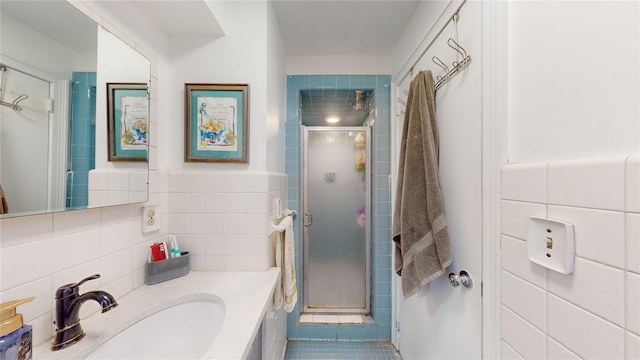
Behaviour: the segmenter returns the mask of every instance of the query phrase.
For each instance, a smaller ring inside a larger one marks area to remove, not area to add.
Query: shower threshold
[[[302,314],[299,322],[302,324],[370,324],[368,323],[374,324],[373,318],[369,315],[353,314],[326,315],[322,314]]]

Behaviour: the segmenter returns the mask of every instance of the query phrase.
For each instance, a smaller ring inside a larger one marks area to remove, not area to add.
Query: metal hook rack
[[[20,95],[10,103],[4,101],[4,92],[5,72],[7,71],[7,67],[0,63],[0,105],[6,106],[16,111],[22,111],[22,107],[18,105],[21,101],[28,99],[28,95],[24,94],[24,93]]]
[[[26,99],[28,98],[28,95],[24,94],[22,94],[16,98],[12,103],[10,103],[0,100],[0,105],[6,106],[16,111],[22,111],[22,107],[17,104]]]
[[[471,57],[467,53],[465,49],[456,42],[453,38],[448,38],[447,45],[456,51],[458,54],[462,56],[462,60],[458,62],[459,61],[453,61],[451,70],[438,57],[434,56],[432,59],[433,62],[444,70],[444,75],[438,76],[437,81],[434,87],[434,91],[436,91],[443,85],[469,65],[471,61]]]

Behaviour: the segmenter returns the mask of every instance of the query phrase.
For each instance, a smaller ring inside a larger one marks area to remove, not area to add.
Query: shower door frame
[[[302,230],[303,236],[301,244],[302,250],[301,264],[303,271],[302,292],[303,296],[302,313],[333,314],[368,314],[371,312],[370,307],[371,293],[370,295],[371,271],[370,267],[371,253],[371,232],[372,192],[371,167],[373,163],[372,158],[371,135],[372,131],[370,126],[309,126],[301,125],[302,131],[301,161],[302,171],[301,201],[303,210],[302,219]],[[366,280],[365,287],[365,305],[364,309],[352,308],[337,309],[333,308],[309,308],[308,303],[308,262],[304,260],[308,258],[308,248],[307,243],[309,240],[308,226],[305,226],[309,212],[308,190],[309,188],[309,163],[308,158],[309,132],[350,131],[362,131],[365,130],[367,138],[366,145],[366,158],[365,175],[366,179],[365,206],[365,217],[366,221],[365,232],[365,276]]]

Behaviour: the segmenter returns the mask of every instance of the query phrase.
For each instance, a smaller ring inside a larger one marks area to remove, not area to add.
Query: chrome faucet
[[[58,288],[55,295],[56,305],[56,318],[55,322],[56,326],[56,330],[55,339],[51,347],[52,351],[63,349],[74,344],[83,338],[85,334],[80,324],[79,313],[81,305],[88,300],[93,300],[99,303],[102,308],[102,313],[109,311],[118,305],[113,296],[106,292],[102,291],[92,291],[79,295],[79,286],[89,280],[98,279],[101,275],[98,274],[88,277],[77,283],[66,284]]]

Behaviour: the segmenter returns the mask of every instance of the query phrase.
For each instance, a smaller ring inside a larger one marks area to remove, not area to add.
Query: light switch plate
[[[529,260],[539,265],[564,274],[572,274],[574,267],[575,248],[574,231],[573,225],[567,222],[543,218],[529,217],[528,226],[527,242],[528,256]]]
[[[160,205],[155,205],[153,206],[146,206],[142,208],[142,232],[146,233],[158,230],[160,229],[160,220],[161,216],[160,211]]]

